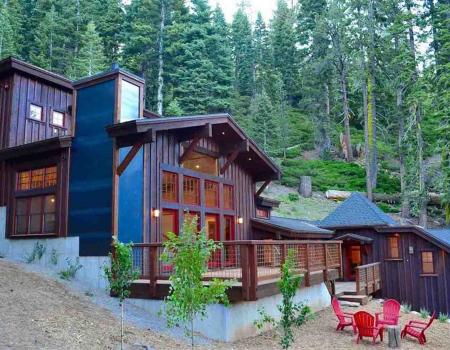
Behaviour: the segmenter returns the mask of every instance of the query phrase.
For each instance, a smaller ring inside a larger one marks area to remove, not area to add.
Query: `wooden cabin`
[[[110,253],[112,236],[124,242],[134,242],[134,263],[141,272],[141,279],[134,286],[133,296],[159,298],[167,294],[167,279],[171,271],[158,260],[167,231],[178,233],[185,218],[194,215],[198,216],[199,226],[205,228],[209,238],[225,242],[222,251],[215,253],[209,264],[211,274],[205,277],[233,278],[237,281],[231,292],[231,300],[251,300],[278,293],[276,282],[279,277],[279,269],[289,249],[296,249],[296,267],[305,275],[304,286],[326,282],[329,286],[340,274],[340,242],[331,240],[331,232],[306,223],[300,227],[270,214],[277,202],[260,196],[270,181],[280,179],[280,169],[245,133],[228,114],[221,114],[165,118],[146,110],[144,106],[145,83],[142,78],[116,67],[106,72],[73,82],[65,78],[15,59],[11,58],[0,62],[0,206],[6,207],[6,235],[9,240],[76,237],[79,241],[79,257],[105,257]],[[282,237],[292,241],[273,241]]]
[[[437,312],[450,313],[450,229],[425,229],[418,226],[404,226],[397,223],[361,194],[354,193],[329,215],[317,224],[322,228],[334,231],[333,239],[342,241],[343,273],[343,281],[356,281],[356,292],[361,294],[378,292],[374,294],[384,298],[393,298],[401,302],[410,304],[414,310],[426,309],[431,312]]]

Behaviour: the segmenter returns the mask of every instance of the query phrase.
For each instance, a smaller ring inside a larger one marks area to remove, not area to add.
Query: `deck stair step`
[[[337,296],[338,300],[352,302],[358,303],[361,305],[366,305],[369,301],[371,299],[369,296],[365,295],[351,294],[347,294],[347,292],[344,293]]]

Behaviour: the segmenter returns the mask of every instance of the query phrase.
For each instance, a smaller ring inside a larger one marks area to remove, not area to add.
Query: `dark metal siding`
[[[115,100],[115,81],[111,80],[100,84],[84,88],[77,91],[77,134],[72,145],[72,157],[69,193],[69,236],[80,236],[80,255],[89,256],[103,256],[108,254],[112,235],[112,209],[113,173],[112,169],[113,155],[113,142],[105,131],[105,127],[113,123]]]

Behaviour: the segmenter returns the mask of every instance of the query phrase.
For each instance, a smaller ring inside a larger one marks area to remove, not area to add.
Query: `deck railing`
[[[294,258],[295,268],[299,274],[303,274],[306,286],[311,285],[311,276],[323,272],[323,281],[328,280],[329,270],[336,269],[340,276],[342,263],[341,256],[340,241],[223,241],[219,249],[213,253],[208,264],[208,271],[204,275],[205,281],[214,278],[235,280],[241,286],[244,300],[256,300],[257,285],[278,280],[280,276],[280,269],[290,249],[294,251]],[[150,296],[156,293],[156,286],[159,280],[168,280],[173,267],[159,260],[164,248],[161,243],[143,243],[133,245],[133,265],[140,271],[142,280],[149,280]]]
[[[372,294],[381,289],[381,285],[380,270],[381,263],[378,262],[373,263],[356,267],[356,290],[357,294],[363,294],[368,295]]]

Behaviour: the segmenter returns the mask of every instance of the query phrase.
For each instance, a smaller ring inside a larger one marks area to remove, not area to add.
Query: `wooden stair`
[[[356,292],[344,292],[337,295],[335,296],[339,299],[337,300],[352,302],[358,303],[361,305],[366,305],[372,298],[371,296],[356,294]]]

